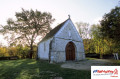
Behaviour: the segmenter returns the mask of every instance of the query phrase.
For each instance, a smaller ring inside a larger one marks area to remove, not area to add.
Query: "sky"
[[[12,18],[15,19],[15,12],[21,12],[21,8],[23,8],[27,10],[33,9],[34,10],[38,9],[36,10],[43,12],[50,12],[52,15],[54,19],[55,17],[55,22],[51,25],[53,28],[60,23],[66,20],[67,18],[68,20],[68,16],[69,14],[74,24],[77,22],[86,22],[90,24],[90,25],[99,23],[99,20],[102,19],[103,15],[106,13],[110,12],[110,10],[114,8],[114,7],[118,5],[119,0],[0,0],[0,25],[6,25],[6,22],[8,18]],[[3,41],[4,41],[2,36],[0,34],[0,40]]]

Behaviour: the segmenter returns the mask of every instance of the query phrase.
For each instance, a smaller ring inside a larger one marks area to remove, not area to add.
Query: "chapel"
[[[75,26],[70,18],[69,18],[57,26],[53,29],[47,34],[46,35],[40,42],[38,45],[38,57],[39,59],[48,60],[51,62],[60,62],[73,61],[77,61],[85,59],[85,55],[83,41],[78,32]]]

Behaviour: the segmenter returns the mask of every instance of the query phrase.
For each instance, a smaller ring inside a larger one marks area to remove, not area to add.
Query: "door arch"
[[[75,60],[75,46],[73,42],[68,42],[68,44],[67,44],[65,49],[66,51],[66,60]]]

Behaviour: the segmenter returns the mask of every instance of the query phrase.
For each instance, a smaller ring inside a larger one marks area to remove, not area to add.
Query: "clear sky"
[[[73,22],[77,22],[81,21],[90,23],[91,24],[96,23],[98,19],[99,20],[105,13],[107,13],[113,8],[117,5],[119,0],[0,0],[0,24],[4,25],[6,24],[6,20],[9,18],[15,18],[15,12],[20,12],[22,7],[23,8],[29,10],[31,9],[36,10],[36,9],[43,12],[44,11],[46,11],[52,13],[53,17],[57,20],[54,23],[55,26],[57,24],[60,23],[68,18],[68,14],[72,15],[71,16],[71,20],[72,18]]]
[[[73,23],[81,21],[86,22],[90,24],[98,23],[98,22],[102,17],[104,14],[110,12],[111,9],[118,5],[118,1],[120,0],[0,0],[0,23],[1,25],[5,25],[6,24],[6,20],[9,18],[15,18],[15,12],[20,12],[22,7],[23,8],[29,10],[31,9],[40,11],[45,12],[43,11],[50,12],[52,14],[53,18],[57,19],[56,20],[53,24],[52,27],[54,27],[58,24],[62,22],[67,19],[69,14],[70,14],[71,18],[73,22]]]

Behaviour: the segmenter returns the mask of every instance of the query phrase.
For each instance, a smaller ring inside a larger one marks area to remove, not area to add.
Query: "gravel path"
[[[77,62],[69,61],[61,65],[61,67],[65,68],[69,68],[79,70],[90,70],[91,68],[91,66],[101,66],[105,65],[103,66],[110,64],[111,63],[110,60],[100,59],[96,59],[94,60],[84,60]]]

